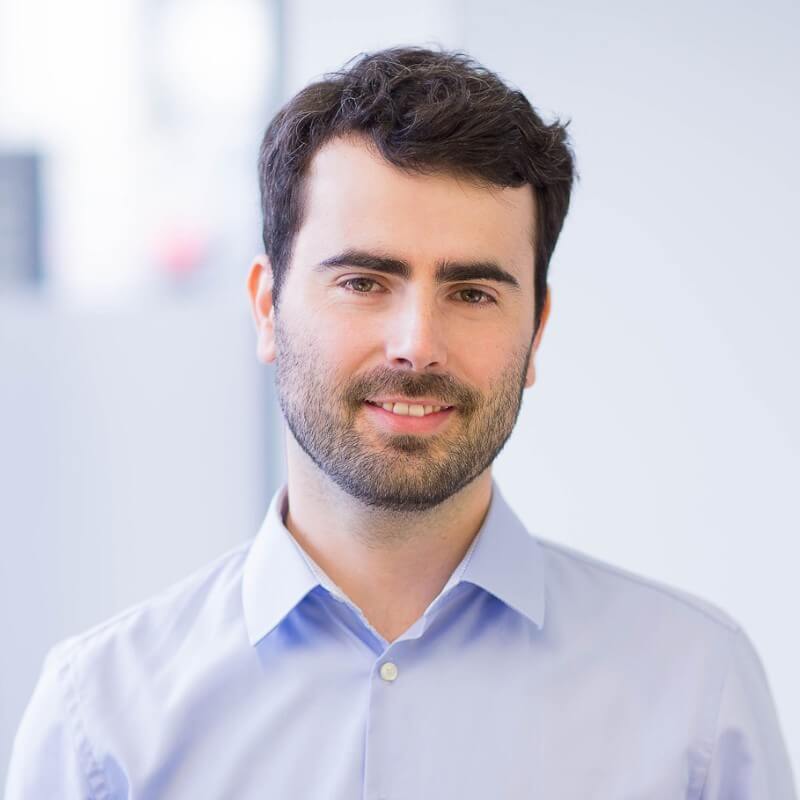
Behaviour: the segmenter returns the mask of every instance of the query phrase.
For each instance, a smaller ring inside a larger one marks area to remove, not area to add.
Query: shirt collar
[[[501,493],[497,484],[493,479],[492,494],[489,509],[479,532],[474,551],[463,572],[461,581],[471,583],[483,589],[526,617],[539,628],[543,628],[545,613],[545,588],[544,557],[542,548],[537,539],[529,533]]]
[[[541,546],[529,533],[502,496],[497,485],[493,480],[491,501],[486,517],[467,554],[451,576],[442,594],[458,582],[468,582],[483,589],[528,618],[541,629],[543,625],[545,606],[544,564]],[[243,569],[242,596],[245,621],[250,643],[254,645],[270,632],[315,588],[321,584],[321,575],[313,568],[284,524],[288,488],[284,485],[274,495],[264,520],[248,552]]]
[[[251,546],[243,566],[242,595],[245,620],[250,643],[254,645],[278,625],[282,620],[319,582],[299,553],[296,543],[284,523],[287,489],[285,484],[274,495],[260,529]]]

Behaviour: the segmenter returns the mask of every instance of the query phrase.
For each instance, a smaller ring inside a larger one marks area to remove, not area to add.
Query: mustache
[[[398,394],[411,398],[436,396],[444,405],[451,405],[463,410],[469,410],[477,406],[480,400],[479,393],[462,384],[449,375],[439,374],[423,374],[394,370],[376,369],[362,375],[350,382],[345,389],[344,394],[346,399],[356,405],[362,403],[366,398],[380,394]]]

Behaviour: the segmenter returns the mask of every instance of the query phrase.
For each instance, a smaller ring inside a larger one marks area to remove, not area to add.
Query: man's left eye
[[[466,304],[479,305],[490,304],[495,302],[495,300],[488,292],[473,288],[465,288],[457,292],[462,298]]]

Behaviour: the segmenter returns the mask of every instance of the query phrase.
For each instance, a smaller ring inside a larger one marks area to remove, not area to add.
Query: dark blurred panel
[[[40,283],[42,276],[41,251],[41,237],[40,156],[34,153],[10,153],[0,151],[0,290],[12,287]]]

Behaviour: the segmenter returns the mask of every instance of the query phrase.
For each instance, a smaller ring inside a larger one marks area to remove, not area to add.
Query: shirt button
[[[384,662],[380,668],[380,675],[385,681],[392,682],[398,677],[398,667],[392,662]]]

